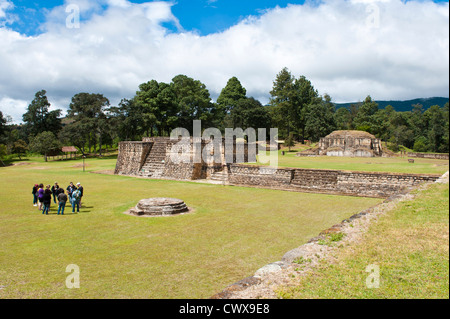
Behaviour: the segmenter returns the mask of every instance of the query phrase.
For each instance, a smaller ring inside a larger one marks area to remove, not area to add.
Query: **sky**
[[[247,94],[267,104],[276,75],[286,66],[294,77],[306,76],[322,96],[328,93],[336,103],[362,101],[368,95],[377,100],[404,100],[422,97],[449,96],[449,1],[415,0],[303,0],[299,1],[267,0],[177,0],[170,1],[82,0],[0,0],[0,111],[11,117],[14,123],[19,123],[36,92],[45,89],[53,109],[67,110],[71,97],[80,92],[103,93],[115,106],[124,98],[133,98],[140,84],[152,80],[169,83],[175,75],[182,74],[204,82],[215,101],[230,77],[236,76],[247,90]]]

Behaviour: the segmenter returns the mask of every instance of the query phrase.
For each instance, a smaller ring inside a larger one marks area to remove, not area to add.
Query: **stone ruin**
[[[229,166],[226,162],[225,153],[225,140],[221,141],[219,154],[214,155],[213,142],[201,141],[201,152],[206,152],[211,155],[206,161],[202,158],[200,163],[194,162],[194,151],[193,142],[191,138],[191,146],[190,161],[177,163],[172,160],[178,156],[174,153],[173,146],[179,141],[173,141],[168,137],[153,137],[151,138],[145,138],[140,142],[123,142],[119,143],[119,153],[115,171],[115,175],[127,175],[145,177],[149,178],[181,180],[208,180],[219,183],[227,183]],[[243,148],[238,148],[235,143],[233,155],[235,163],[239,163],[238,158],[242,158],[244,163],[248,161],[248,144],[244,143]]]
[[[424,182],[437,180],[440,176],[433,174],[416,174],[373,172],[351,172],[347,171],[292,168],[271,168],[255,165],[247,165],[240,163],[226,164],[223,143],[218,157],[211,156],[208,160],[197,163],[193,161],[186,163],[177,163],[173,162],[172,146],[176,143],[165,137],[146,138],[140,142],[120,142],[119,147],[119,153],[115,171],[115,175],[122,175],[156,179],[162,179],[186,181],[200,180],[216,184],[266,188],[295,191],[370,197],[385,198],[401,193]],[[315,149],[315,156],[321,155],[336,156],[382,156],[381,141],[366,132],[348,131],[337,131],[322,139],[319,147]],[[134,210],[135,214],[143,213],[144,202]],[[210,151],[210,143],[202,142],[202,150]],[[248,144],[244,149],[244,162],[248,161]],[[235,147],[234,157],[238,158],[239,152]]]
[[[380,157],[384,155],[382,147],[381,140],[376,138],[375,136],[367,132],[361,131],[348,130],[346,131],[336,131],[323,138],[321,138],[317,147],[297,154],[299,156],[326,156],[349,157]]]
[[[169,198],[151,198],[140,200],[134,209],[129,210],[129,214],[137,216],[168,216],[180,214],[189,212],[189,209],[185,203],[185,202],[179,199]]]

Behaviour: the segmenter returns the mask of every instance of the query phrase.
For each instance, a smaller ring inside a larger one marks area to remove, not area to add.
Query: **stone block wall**
[[[115,174],[122,175],[137,175],[144,164],[153,144],[152,142],[119,142],[119,153],[117,161],[115,170]]]
[[[269,168],[247,165],[239,165],[235,164],[230,166],[229,175],[229,183],[234,185],[253,186],[298,191],[369,197],[386,198],[404,191],[423,182],[431,181],[435,181],[440,177],[437,175],[395,174],[388,173],[368,172],[356,172],[332,170],[296,169],[282,168],[271,172]]]
[[[435,181],[440,177],[436,175],[397,174],[385,173],[357,172],[352,172],[340,171],[338,175],[337,184],[337,191],[344,194],[374,197],[388,197],[404,191],[421,183],[429,181]]]
[[[439,153],[407,153],[408,157],[417,158],[423,158],[436,159],[449,160],[449,154]]]
[[[250,165],[244,165],[234,164],[229,166],[229,172],[228,179],[230,184],[249,186],[272,187],[284,188],[289,187],[292,180],[293,170],[289,169],[279,169],[273,170],[267,167],[263,167]]]

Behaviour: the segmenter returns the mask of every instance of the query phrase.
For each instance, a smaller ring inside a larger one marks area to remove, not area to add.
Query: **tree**
[[[0,164],[1,162],[2,166],[6,166],[4,162],[3,163],[3,159],[7,154],[7,149],[5,145],[1,144],[0,145]]]
[[[356,115],[354,119],[354,127],[358,130],[371,131],[371,118],[378,110],[378,104],[374,101],[372,99],[369,95],[359,107]]]
[[[415,140],[414,144],[413,149],[415,152],[427,152],[428,150],[428,142],[427,138],[423,136],[420,136]]]
[[[295,141],[294,134],[291,132],[285,141],[284,145],[288,147],[289,152],[291,152],[291,149],[294,145],[295,147]]]
[[[379,109],[375,114],[370,117],[370,126],[368,130],[377,137],[383,140],[389,140],[392,132],[393,128],[389,120],[392,119],[395,113],[394,109],[390,104],[384,109]]]
[[[446,119],[444,118],[445,114],[444,113],[444,109],[442,109],[437,105],[433,105],[428,110],[423,113],[426,118],[428,123],[428,137],[429,147],[431,151],[436,152],[443,151],[446,147],[448,150],[448,146],[443,146],[444,139],[445,135],[445,131]]]
[[[239,100],[231,111],[230,116],[232,120],[233,124],[233,128],[242,128],[244,131],[248,128],[254,128],[255,130],[259,128],[263,128],[270,129],[270,117],[268,112],[266,108],[257,100],[252,97],[248,98],[243,98]]]
[[[45,90],[41,90],[35,94],[35,97],[27,109],[27,112],[23,114],[23,120],[25,124],[27,134],[30,136],[35,136],[40,133],[47,131],[54,132],[52,133],[56,134],[61,130],[62,126],[60,118],[61,114],[61,110],[58,109],[53,111],[48,111],[51,105],[48,101]]]
[[[319,104],[321,100],[318,93],[315,89],[310,81],[304,76],[300,76],[300,78],[294,80],[294,95],[293,99],[294,103],[294,107],[296,114],[294,121],[297,128],[303,140],[306,136],[306,126],[308,110],[308,106],[315,104]]]
[[[350,111],[346,108],[342,107],[337,109],[334,116],[335,116],[335,120],[336,126],[338,130],[349,130],[351,126],[351,115]]]
[[[210,94],[205,85],[199,81],[183,75],[178,75],[171,81],[171,87],[175,95],[175,99],[177,108],[178,126],[187,129],[192,133],[193,120],[200,120],[204,122],[205,126],[212,125],[214,119],[212,113],[214,106],[211,100]]]
[[[305,132],[307,136],[311,141],[315,142],[319,141],[321,137],[328,135],[336,129],[336,124],[334,116],[334,105],[331,101],[331,97],[329,95],[325,95],[323,98],[314,103],[309,104],[307,108],[305,118],[306,118],[305,127]]]
[[[283,68],[277,75],[275,80],[273,83],[273,88],[270,92],[271,96],[270,103],[271,107],[271,116],[275,125],[279,127],[280,131],[283,131],[284,136],[289,137],[291,130],[295,129],[295,123],[297,120],[297,114],[294,103],[294,78],[287,68]]]
[[[135,99],[122,99],[118,107],[110,107],[107,111],[107,115],[110,120],[110,127],[115,129],[114,131],[121,141],[129,141],[140,140],[145,132],[144,112],[142,105],[137,103]]]
[[[44,132],[40,133],[30,141],[30,149],[34,152],[38,153],[44,156],[44,159],[47,163],[47,158],[48,154],[57,150],[60,148],[60,144],[53,133],[46,131],[48,132]]]
[[[277,76],[274,82],[272,91],[270,92],[271,96],[270,104],[272,105],[271,112],[272,118],[276,121],[275,124],[285,131],[285,136],[289,136],[292,130],[303,138],[305,137],[305,129],[307,109],[308,105],[313,103],[317,103],[319,97],[318,93],[314,88],[309,80],[307,80],[305,76],[301,76],[297,79],[289,72],[287,68],[283,68]]]
[[[101,154],[102,144],[101,136],[106,129],[105,122],[106,117],[105,112],[106,107],[110,105],[109,100],[101,94],[81,93],[77,93],[72,99],[68,112],[68,116],[73,122],[67,126],[73,126],[70,128],[66,129],[66,133],[74,127],[78,130],[80,130],[88,144],[90,153],[92,145],[99,143],[99,154]]]
[[[145,130],[147,134],[153,136],[153,131],[156,127],[158,134],[162,136],[165,132],[170,133],[170,130],[176,127],[176,122],[178,121],[177,112],[177,107],[175,102],[176,98],[171,86],[168,84],[163,82],[159,83],[155,80],[150,81],[139,86],[139,91],[136,92],[135,101],[142,109]]]
[[[86,126],[81,122],[73,122],[63,127],[59,134],[59,140],[63,141],[67,145],[75,146],[81,151],[84,156],[85,154],[85,147],[88,141],[89,135],[85,133]]]
[[[18,155],[19,156],[19,160],[21,160],[21,156],[25,156],[28,149],[28,146],[24,140],[20,139],[15,142],[14,142],[12,150],[13,153]]]
[[[222,90],[217,100],[217,103],[224,114],[222,115],[228,114],[235,108],[238,101],[246,98],[246,94],[247,92],[240,82],[237,77],[231,77],[228,81],[226,86]]]
[[[3,114],[0,110],[0,138],[5,132],[6,125],[7,121],[6,118],[3,117]]]

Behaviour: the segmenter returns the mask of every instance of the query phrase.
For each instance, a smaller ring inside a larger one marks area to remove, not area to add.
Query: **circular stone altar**
[[[151,198],[149,199],[144,199],[139,202],[136,207],[130,210],[129,213],[136,216],[167,216],[185,213],[190,211],[185,202],[179,199],[169,198]]]

